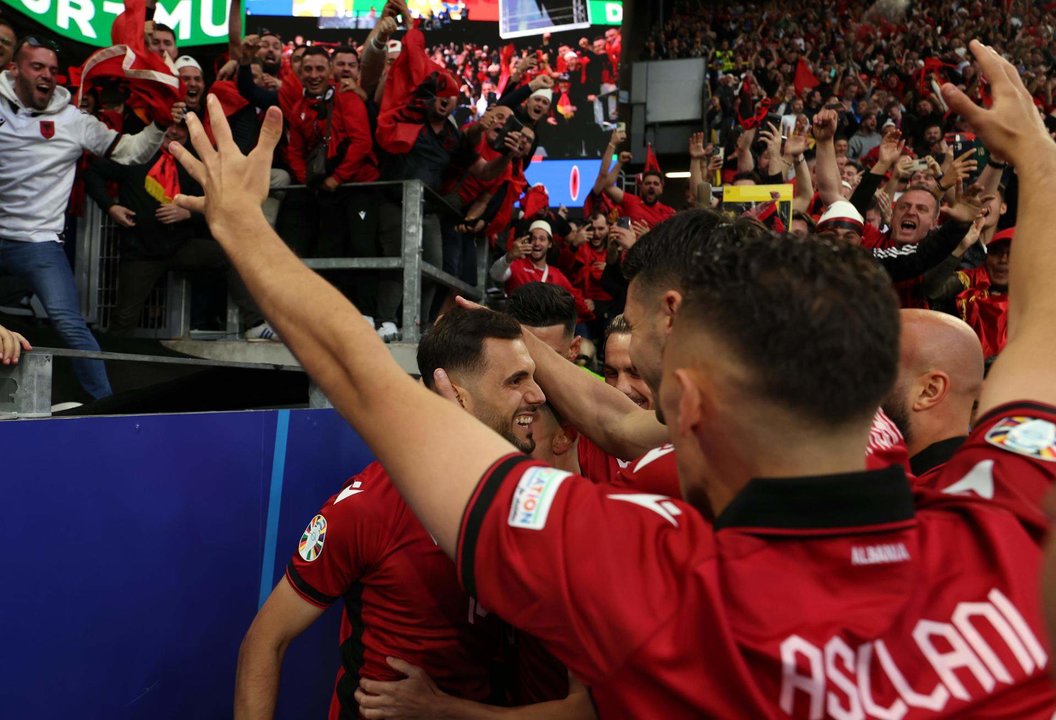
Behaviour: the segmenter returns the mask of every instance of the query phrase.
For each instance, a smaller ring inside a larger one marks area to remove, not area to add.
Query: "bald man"
[[[955,317],[935,311],[903,308],[900,312],[901,329],[900,336],[901,349],[898,379],[882,408],[903,433],[910,456],[913,474],[919,478],[946,462],[967,436],[973,408],[981,390],[983,379],[983,355],[978,338],[967,324]]]

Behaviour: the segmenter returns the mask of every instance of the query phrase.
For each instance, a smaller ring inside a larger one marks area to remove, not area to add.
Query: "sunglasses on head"
[[[58,55],[60,51],[58,44],[51,40],[47,39],[42,39],[34,35],[28,35],[21,40],[18,45],[16,51],[27,45],[36,48],[44,48],[53,51]]]

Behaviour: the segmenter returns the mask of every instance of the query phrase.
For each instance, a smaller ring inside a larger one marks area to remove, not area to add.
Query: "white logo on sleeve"
[[[362,483],[361,481],[355,481],[349,486],[343,489],[334,502],[335,505],[343,500],[347,498],[365,492],[361,489]]]
[[[955,494],[962,495],[973,493],[980,497],[988,500],[994,498],[993,460],[985,460],[976,464],[971,471],[960,480],[941,491],[945,494]]]
[[[1017,416],[1003,419],[987,432],[985,440],[991,444],[1011,452],[1049,462],[1056,462],[1056,425],[1046,420],[1024,416]]]
[[[547,467],[530,467],[524,474],[518,484],[514,494],[508,521],[509,526],[524,529],[541,530],[545,527],[549,511],[557,491],[565,479],[569,477],[570,473]]]
[[[668,496],[652,494],[639,494],[609,494],[608,498],[636,504],[657,514],[675,527],[680,527],[676,517],[681,515],[682,511],[677,506]]]

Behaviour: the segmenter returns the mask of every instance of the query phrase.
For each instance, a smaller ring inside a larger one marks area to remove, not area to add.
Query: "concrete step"
[[[246,363],[258,363],[264,365],[290,365],[299,364],[291,352],[282,343],[268,342],[249,342],[242,340],[181,340],[160,341],[162,345],[174,351],[194,357],[210,360]],[[401,368],[410,374],[417,376],[418,370],[416,357],[417,343],[391,343],[386,346]]]

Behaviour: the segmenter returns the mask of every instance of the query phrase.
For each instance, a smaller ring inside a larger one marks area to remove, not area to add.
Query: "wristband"
[[[387,51],[387,44],[383,43],[379,45],[377,36],[372,39],[372,44],[374,48],[379,51]]]
[[[997,162],[991,159],[988,162],[988,166],[1000,170],[1004,170],[1008,168],[1008,162]]]
[[[800,154],[794,158],[794,163],[797,164],[801,163],[805,161],[805,156],[804,154]]]

